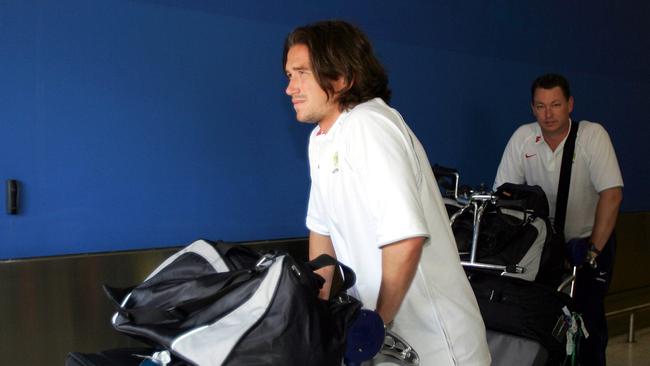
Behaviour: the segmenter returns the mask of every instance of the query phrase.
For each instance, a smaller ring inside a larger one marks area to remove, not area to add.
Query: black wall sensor
[[[8,214],[14,215],[18,213],[18,197],[19,185],[17,180],[11,179],[7,180],[6,189],[7,193],[6,204]]]

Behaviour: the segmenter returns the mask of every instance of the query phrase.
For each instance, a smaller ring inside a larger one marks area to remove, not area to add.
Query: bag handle
[[[340,268],[343,279],[343,283],[340,291],[345,291],[351,288],[356,282],[356,274],[351,268],[340,262],[335,258],[327,254],[322,254],[311,261],[307,262],[307,264],[313,271],[332,265],[338,266]]]

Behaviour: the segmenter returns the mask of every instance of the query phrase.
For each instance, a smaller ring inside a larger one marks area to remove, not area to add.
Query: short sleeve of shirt
[[[309,230],[315,232],[319,234],[329,236],[329,231],[325,222],[324,215],[322,199],[312,184],[310,191],[306,221],[306,225]]]
[[[513,134],[507,144],[498,168],[493,189],[495,190],[503,184],[508,182],[510,183],[521,184],[525,183],[525,173],[523,167],[521,158],[522,152],[522,148],[521,143],[525,136],[527,126],[522,126]]]
[[[319,234],[329,236],[328,222],[322,195],[318,188],[318,184],[315,176],[316,172],[313,166],[315,152],[313,150],[313,141],[319,128],[315,127],[310,136],[310,142],[308,151],[310,164],[310,174],[311,182],[306,220],[306,225],[309,230]]]
[[[418,166],[409,132],[392,120],[393,116],[389,116],[370,110],[363,113],[353,113],[348,125],[348,140],[346,146],[348,162],[363,187],[361,201],[366,204],[371,215],[376,232],[376,243],[380,246],[416,236],[429,236],[418,192],[419,180]]]
[[[584,144],[585,153],[587,158],[590,178],[593,185],[597,192],[601,192],[604,190],[615,187],[623,187],[623,182],[621,172],[614,149],[609,136],[605,129],[599,124],[592,122],[590,128],[583,141],[589,142]]]

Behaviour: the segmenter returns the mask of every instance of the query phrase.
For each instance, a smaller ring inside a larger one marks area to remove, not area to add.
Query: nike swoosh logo
[[[534,154],[528,155],[530,154],[525,154],[525,158],[530,158],[535,156],[538,154]]]

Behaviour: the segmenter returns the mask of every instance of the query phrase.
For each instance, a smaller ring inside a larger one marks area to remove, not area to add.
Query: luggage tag
[[[564,317],[560,316],[557,321],[552,331],[552,334],[555,339],[560,342],[563,342],[567,332],[569,330],[569,326],[567,322],[565,321]]]
[[[566,334],[566,354],[570,356],[571,355],[575,355],[577,349],[577,345],[581,337],[588,338],[589,334],[587,330],[583,320],[580,314],[576,313],[571,313],[566,306],[562,309],[565,316],[565,324],[567,325]],[[554,334],[555,336],[555,329]],[[557,340],[561,341],[560,339]]]
[[[562,307],[563,314],[557,320],[552,332],[553,337],[559,342],[564,342],[568,330],[573,327],[575,321],[572,317],[571,314],[566,306]]]

